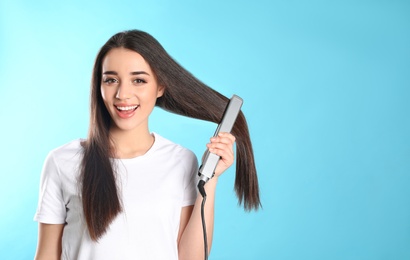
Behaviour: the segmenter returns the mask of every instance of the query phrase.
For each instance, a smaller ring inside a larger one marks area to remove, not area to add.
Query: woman
[[[228,99],[205,85],[176,63],[153,37],[142,31],[133,30],[116,34],[102,47],[95,61],[91,90],[91,115],[89,132],[87,140],[75,140],[51,152],[47,158],[42,173],[39,204],[35,219],[39,224],[39,238],[36,259],[203,259],[204,249],[200,211],[201,199],[196,190],[197,160],[192,152],[169,141],[157,134],[149,132],[148,119],[155,105],[175,113],[208,121],[219,122]],[[256,209],[260,206],[258,185],[252,149],[245,119],[241,112],[232,132],[237,137],[237,172],[235,186],[240,203],[244,202],[245,210]],[[212,178],[205,186],[207,197],[205,215],[209,246],[212,240],[213,224],[214,196],[218,178],[234,161],[233,145],[236,137],[229,133],[222,133],[207,145],[208,150],[222,157]]]

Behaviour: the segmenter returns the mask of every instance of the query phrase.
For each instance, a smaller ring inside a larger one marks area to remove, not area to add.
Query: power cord
[[[205,258],[203,259],[207,260],[208,258],[208,251],[207,236],[205,219],[204,212],[204,207],[206,200],[206,196],[207,196],[204,188],[205,182],[204,180],[200,180],[197,186],[199,191],[203,198],[201,206],[201,215],[203,231],[204,242],[204,246],[205,254],[204,253]]]

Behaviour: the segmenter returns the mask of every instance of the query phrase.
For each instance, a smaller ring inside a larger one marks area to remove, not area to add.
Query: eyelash
[[[138,83],[136,84],[142,83],[146,83],[146,81],[142,79],[136,78],[138,79],[136,79],[132,81]]]
[[[103,81],[105,83],[111,84],[117,82],[117,80],[113,78],[108,78]]]
[[[108,78],[102,81],[105,82],[103,83],[110,84],[115,83],[119,81],[113,78]],[[136,79],[132,81],[136,83],[138,84],[145,83],[146,83],[146,81],[142,79]]]

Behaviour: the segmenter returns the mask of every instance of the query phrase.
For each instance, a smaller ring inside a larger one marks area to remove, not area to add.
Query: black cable
[[[201,215],[203,231],[204,242],[205,258],[203,259],[207,260],[208,258],[208,251],[207,236],[205,219],[204,212],[204,207],[206,200],[206,193],[204,188],[205,182],[206,181],[200,180],[197,187],[198,187],[198,189],[203,198],[201,206]]]

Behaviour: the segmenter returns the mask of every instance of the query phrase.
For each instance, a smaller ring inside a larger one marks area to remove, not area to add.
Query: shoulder
[[[70,142],[54,149],[50,151],[45,160],[42,169],[41,186],[45,186],[54,187],[54,190],[59,190],[62,185],[66,185],[69,183],[74,183],[75,178],[71,178],[78,172],[79,165],[82,158],[82,154],[81,139],[77,139]]]
[[[155,138],[154,152],[157,153],[163,153],[173,157],[180,157],[185,159],[189,158],[196,159],[195,155],[192,151],[187,148],[186,148],[179,144],[177,144],[163,137],[156,133],[153,133]]]
[[[161,164],[160,168],[161,167],[165,167],[167,169],[172,169],[179,173],[184,173],[183,175],[185,180],[190,180],[191,178],[185,176],[196,176],[193,172],[197,172],[198,166],[198,161],[196,156],[194,152],[161,136],[155,133],[154,134],[155,138],[155,142],[153,148],[151,159],[157,164]]]
[[[75,139],[50,151],[47,157],[48,157],[49,161],[50,159],[61,162],[67,161],[71,161],[71,160],[80,158],[81,157],[83,153],[83,149],[81,143],[85,140],[81,139]]]

